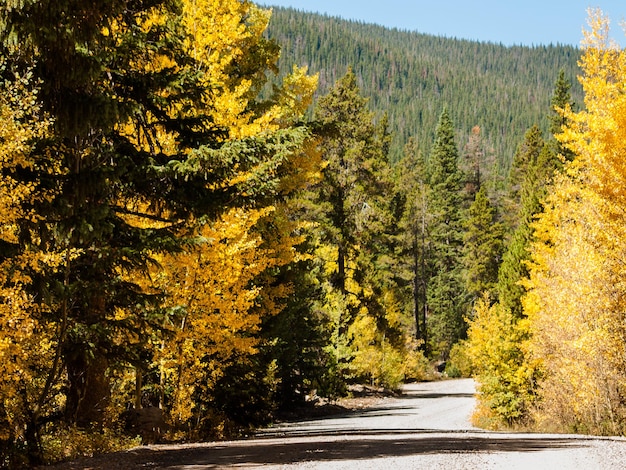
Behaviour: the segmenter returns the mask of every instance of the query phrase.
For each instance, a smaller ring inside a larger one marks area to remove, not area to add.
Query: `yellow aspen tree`
[[[197,245],[182,254],[165,258],[162,263],[169,268],[159,275],[170,305],[181,311],[172,326],[175,333],[171,341],[167,341],[159,360],[163,362],[174,387],[171,415],[178,423],[187,421],[195,410],[194,398],[196,394],[209,393],[223,373],[223,368],[234,359],[254,353],[258,340],[255,335],[260,325],[260,317],[252,311],[259,295],[260,287],[254,284],[255,278],[266,269],[279,263],[278,258],[260,249],[261,237],[251,231],[254,226],[270,209],[259,211],[247,211],[236,209],[226,214],[219,220],[201,227]]]
[[[29,75],[22,76],[16,75],[4,81],[0,87],[0,200],[0,360],[2,370],[0,377],[0,453],[8,452],[11,444],[24,439],[24,433],[33,432],[32,425],[35,420],[59,405],[54,392],[60,370],[57,361],[59,352],[55,334],[39,317],[46,313],[34,300],[27,288],[32,281],[30,273],[44,269],[62,269],[63,255],[28,251],[15,254],[24,220],[42,218],[41,214],[34,213],[27,207],[35,198],[48,197],[52,194],[39,190],[37,181],[28,182],[15,177],[16,172],[31,170],[35,165],[46,166],[51,162],[37,161],[30,156],[34,139],[46,137],[51,122],[36,104],[36,93]],[[12,464],[0,458],[0,465]],[[55,169],[53,164],[47,170]]]
[[[252,185],[258,170],[269,173],[277,182],[270,190],[276,197],[273,205],[264,209],[246,208],[234,209],[221,216],[186,221],[180,236],[194,241],[185,251],[162,258],[159,272],[152,274],[167,298],[164,306],[177,313],[171,325],[172,336],[164,341],[158,360],[165,386],[172,390],[170,415],[177,424],[185,423],[192,415],[209,414],[202,406],[211,400],[217,382],[224,374],[226,367],[236,361],[247,362],[257,351],[261,322],[264,317],[278,313],[291,287],[283,282],[277,282],[274,277],[281,268],[301,258],[296,247],[304,241],[301,231],[307,224],[291,216],[293,195],[305,185],[319,177],[319,156],[311,140],[285,157],[280,168],[266,170],[267,162],[260,161],[258,167],[238,172],[235,156],[233,176],[224,185]],[[269,20],[269,13],[246,1],[183,1],[183,21],[189,33],[187,47],[198,64],[207,92],[194,106],[198,112],[207,113],[216,130],[217,139],[237,150],[238,142],[251,138],[264,138],[291,126],[300,119],[311,102],[317,83],[317,76],[307,76],[305,68],[295,68],[274,91],[272,97],[265,103],[257,103],[257,96],[266,79],[265,71],[274,67],[279,49],[261,36]]]
[[[568,123],[557,138],[576,155],[573,161],[566,164],[563,175],[557,178],[540,217],[535,226],[537,242],[533,246],[528,293],[522,302],[531,326],[531,350],[533,357],[541,363],[545,376],[541,382],[537,418],[540,425],[560,430],[600,434],[623,434],[626,430],[626,409],[622,400],[626,390],[626,297],[624,293],[626,230],[624,219],[626,208],[626,93],[626,52],[610,42],[608,35],[608,19],[597,10],[589,12],[591,31],[585,33],[584,53],[580,62],[584,75],[580,79],[584,89],[586,110],[576,113],[568,109],[562,111]]]
[[[349,364],[349,369],[353,377],[363,381],[367,381],[374,385],[396,390],[407,379],[421,379],[424,374],[424,357],[418,349],[420,343],[404,332],[410,331],[410,326],[397,298],[390,288],[384,292],[380,300],[384,307],[384,320],[387,326],[383,331],[376,323],[377,319],[369,313],[366,306],[361,306],[354,322],[348,329],[349,349],[349,356],[352,360]]]
[[[291,116],[301,116],[311,102],[312,94],[317,85],[317,76],[306,76],[306,68],[294,67],[293,73],[285,77],[283,86],[274,91],[275,97],[267,103],[257,102],[257,97],[266,80],[265,73],[269,70],[277,71],[276,64],[279,52],[278,46],[262,37],[271,17],[271,11],[263,9],[248,0],[185,0],[183,8],[184,22],[190,34],[188,46],[192,55],[202,66],[208,92],[199,106],[203,106],[208,110],[216,128],[225,130],[226,139],[237,139],[275,130]],[[253,73],[239,73],[236,69]]]
[[[464,348],[471,361],[479,392],[478,406],[473,416],[474,423],[479,426],[494,429],[526,424],[526,419],[534,400],[534,392],[533,387],[536,376],[536,366],[527,360],[526,351],[529,334],[527,320],[518,318],[506,307],[498,303],[492,304],[487,292],[474,306],[473,318],[469,321],[468,336]]]
[[[616,429],[601,429],[602,422],[615,424],[615,407],[619,402],[619,383],[623,378],[619,357],[614,357],[624,346],[618,335],[623,328],[618,321],[619,317],[612,300],[621,297],[616,289],[613,254],[618,254],[622,250],[602,234],[603,221],[598,219],[598,210],[602,211],[603,202],[581,181],[564,178],[555,183],[554,191],[548,199],[545,210],[535,228],[538,240],[533,249],[529,292],[524,300],[524,306],[532,327],[532,354],[541,361],[545,376],[540,388],[541,394],[540,411],[537,416],[540,425],[556,425],[560,430],[602,433],[615,433]]]

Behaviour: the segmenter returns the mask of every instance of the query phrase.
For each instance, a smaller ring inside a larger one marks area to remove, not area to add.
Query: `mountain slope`
[[[500,173],[506,174],[514,152],[526,129],[536,123],[546,132],[549,125],[546,117],[550,110],[550,100],[559,70],[563,69],[566,77],[573,85],[572,94],[577,103],[582,102],[580,88],[577,81],[579,50],[571,46],[507,47],[496,44],[446,38],[393,29],[289,9],[275,7],[267,34],[278,42],[283,51],[279,67],[282,74],[290,70],[293,64],[307,65],[311,73],[320,73],[320,86],[318,94],[324,94],[350,65],[359,78],[362,93],[369,98],[373,111],[388,113],[394,138],[391,153],[392,160],[397,160],[408,137],[415,135],[423,152],[429,152],[437,120],[444,106],[448,107],[456,127],[457,144],[463,148],[472,127],[478,125],[500,164]]]

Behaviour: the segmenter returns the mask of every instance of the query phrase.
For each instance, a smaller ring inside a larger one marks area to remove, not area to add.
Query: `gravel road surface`
[[[147,446],[120,453],[85,460],[56,468],[77,469],[151,469],[192,470],[226,468],[303,469],[437,469],[454,470],[458,469],[481,470],[485,469],[578,470],[621,470],[626,468],[626,440],[621,438],[599,438],[583,436],[503,433],[485,432],[471,426],[469,418],[475,404],[473,381],[465,379],[407,385],[403,397],[382,399],[375,407],[358,412],[321,419],[281,424],[259,432],[254,438],[240,441],[200,444]]]

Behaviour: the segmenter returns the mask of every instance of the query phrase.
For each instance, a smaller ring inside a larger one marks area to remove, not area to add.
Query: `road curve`
[[[259,432],[254,438],[241,441],[199,444],[147,446],[120,453],[65,465],[66,469],[150,469],[193,470],[227,468],[296,470],[301,469],[410,469],[481,470],[485,469],[578,470],[621,470],[626,468],[626,440],[619,438],[601,438],[565,435],[525,434],[485,432],[471,426],[469,419],[475,403],[473,380],[449,380],[405,386],[403,397],[386,399],[378,406],[360,412],[295,423],[284,423]]]

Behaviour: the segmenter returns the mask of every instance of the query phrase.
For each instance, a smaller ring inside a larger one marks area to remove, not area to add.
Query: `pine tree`
[[[21,249],[66,251],[76,254],[67,258],[63,270],[32,273],[35,279],[33,295],[52,310],[49,321],[59,327],[56,346],[67,375],[68,389],[65,416],[68,421],[85,425],[103,421],[110,394],[107,369],[114,361],[135,361],[137,352],[132,337],[136,328],[147,331],[151,322],[149,305],[155,298],[132,282],[125,282],[119,274],[146,266],[151,252],[171,246],[171,232],[167,230],[141,230],[124,219],[142,201],[165,202],[169,188],[154,171],[154,162],[166,157],[155,149],[150,154],[134,147],[118,131],[133,115],[148,136],[153,134],[148,114],[156,115],[180,135],[182,141],[193,132],[190,126],[170,117],[166,110],[172,106],[181,106],[196,96],[198,88],[191,81],[184,91],[178,84],[189,76],[186,69],[169,73],[143,67],[167,57],[185,60],[179,53],[182,37],[174,34],[168,21],[146,23],[144,14],[152,14],[166,18],[173,13],[166,4],[139,5],[131,11],[123,1],[104,1],[97,5],[72,2],[52,5],[47,2],[30,2],[15,8],[4,7],[3,36],[9,67],[18,70],[32,62],[34,79],[41,82],[39,98],[42,108],[54,119],[54,131],[48,139],[38,141],[33,153],[37,155],[53,154],[59,163],[55,172],[35,168],[27,176],[44,188],[55,188],[55,197],[33,203],[33,211],[47,214],[45,218],[24,223],[20,228]],[[120,319],[116,313],[121,309],[129,309],[130,318]],[[51,376],[59,378],[61,365],[55,362]],[[215,141],[210,132],[205,132],[210,141]]]
[[[497,221],[496,209],[490,204],[484,185],[476,194],[474,202],[469,208],[467,217],[464,222],[465,230],[463,238],[463,260],[465,268],[465,288],[473,303],[481,297],[485,292],[493,294],[498,278],[498,270],[501,259],[503,247],[502,241],[503,235],[503,228],[501,222]]]
[[[404,150],[404,157],[396,166],[397,174],[395,178],[396,184],[396,192],[401,212],[398,218],[398,247],[396,276],[406,284],[408,292],[406,304],[408,309],[412,311],[415,322],[415,335],[417,340],[421,341],[424,348],[427,343],[427,330],[426,326],[427,300],[426,293],[430,274],[428,261],[429,251],[429,242],[427,229],[430,222],[430,215],[428,209],[428,196],[429,188],[427,182],[426,163],[414,139],[410,139]]]
[[[555,136],[561,134],[568,123],[566,113],[574,110],[575,104],[572,99],[570,91],[571,87],[571,83],[566,79],[564,71],[560,70],[555,86],[551,102],[552,112],[549,116],[551,124],[550,129],[550,135]],[[554,148],[554,154],[565,161],[570,161],[574,159],[574,153],[560,142],[552,140],[549,142]]]
[[[455,141],[453,124],[446,108],[440,116],[433,148],[428,161],[429,191],[428,209],[431,215],[431,222],[429,228],[429,237],[431,241],[430,263],[433,273],[428,286],[428,311],[430,320],[429,337],[434,349],[445,358],[453,344],[465,335],[465,324],[463,318],[466,302],[463,286],[461,257],[462,243],[463,176],[458,167],[459,154]]]
[[[334,341],[337,359],[346,365],[346,370],[356,366],[355,374],[379,374],[373,370],[365,371],[362,367],[369,367],[370,362],[358,360],[366,355],[359,345],[359,337],[367,333],[359,327],[374,329],[368,332],[376,348],[382,348],[382,342],[394,340],[402,335],[396,333],[397,323],[389,319],[386,301],[394,296],[389,293],[391,275],[389,226],[391,222],[390,203],[388,196],[391,192],[390,169],[387,159],[389,137],[385,116],[377,124],[367,106],[367,100],[361,97],[356,75],[349,69],[328,94],[319,99],[315,112],[315,118],[322,127],[323,133],[320,148],[323,160],[323,179],[316,189],[319,245],[317,251],[324,266],[321,282],[326,286],[323,309],[331,316],[336,327]]]
[[[522,188],[537,162],[541,151],[545,144],[540,128],[536,125],[533,126],[527,130],[521,143],[519,144],[514,156],[512,166],[509,172],[507,184],[508,188],[508,193],[505,203],[506,220],[510,232],[514,231],[520,221],[519,216],[522,204]]]
[[[131,2],[120,0],[88,3],[71,0],[59,3],[38,1],[0,6],[3,21],[0,33],[6,59],[5,77],[30,74],[40,88],[36,105],[54,121],[48,136],[36,135],[28,159],[52,164],[33,165],[17,173],[22,182],[38,195],[25,201],[23,215],[16,222],[15,244],[6,265],[18,266],[25,253],[41,258],[53,252],[63,263],[34,263],[26,266],[27,293],[44,313],[42,330],[54,332],[50,341],[52,359],[37,384],[40,403],[64,403],[48,418],[42,408],[29,415],[26,440],[36,461],[39,426],[63,413],[66,422],[81,426],[104,425],[111,398],[111,377],[130,364],[141,370],[153,360],[154,342],[164,327],[163,291],[147,276],[162,256],[178,253],[195,241],[194,224],[201,225],[236,206],[263,208],[283,189],[294,166],[293,158],[310,134],[303,128],[291,127],[289,103],[301,108],[297,80],[282,90],[268,116],[258,114],[269,105],[254,102],[254,94],[278,50],[257,31],[265,15],[246,1],[232,4],[249,12],[235,19],[239,27],[228,30],[245,47],[232,56],[233,48],[210,47],[212,57],[195,53],[207,48],[187,29],[191,11],[169,1]],[[236,104],[228,117],[220,109]],[[207,66],[215,59],[221,67]],[[211,80],[219,73],[220,85]]]
[[[380,210],[384,200],[388,168],[384,151],[385,137],[378,132],[371,113],[367,107],[367,100],[361,96],[356,77],[350,69],[346,74],[327,95],[319,99],[314,116],[325,128],[327,133],[321,144],[322,157],[324,161],[322,182],[319,187],[319,201],[324,212],[323,219],[325,240],[336,248],[336,269],[333,275],[333,285],[344,296],[348,295],[348,268],[349,261],[355,261],[357,257],[356,247],[363,244],[363,249],[367,249],[364,238],[375,232],[375,225],[380,221]]]
[[[534,126],[526,133],[525,138],[516,154],[516,164],[511,171],[510,181],[512,185],[511,194],[518,197],[519,203],[511,199],[507,202],[513,201],[513,206],[509,205],[512,214],[513,207],[519,204],[519,208],[516,213],[515,228],[502,259],[498,275],[498,299],[502,306],[510,310],[513,315],[518,317],[522,315],[521,297],[525,291],[520,281],[528,276],[526,263],[529,258],[529,251],[533,236],[532,223],[535,217],[541,210],[543,201],[547,194],[547,189],[560,164],[551,146],[546,145],[538,128]]]

